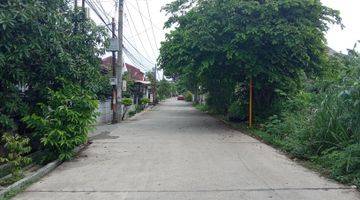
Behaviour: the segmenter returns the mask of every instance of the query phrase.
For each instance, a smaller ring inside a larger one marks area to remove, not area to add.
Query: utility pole
[[[123,112],[121,103],[122,99],[122,87],[123,83],[122,79],[123,59],[123,14],[124,4],[124,0],[119,0],[119,10],[118,15],[119,13],[118,20],[118,37],[119,49],[118,53],[116,70],[117,88],[117,103],[118,101],[117,108],[117,121],[122,118],[121,117]]]
[[[153,93],[154,97],[154,104],[155,104],[159,103],[157,101],[157,67],[155,63],[154,74],[154,95]]]
[[[113,113],[112,122],[113,124],[118,123],[118,119],[119,119],[117,112],[118,114],[117,104],[118,106],[117,93],[117,88],[116,84],[113,84],[112,89],[112,94],[111,105]],[[116,77],[116,51],[112,51],[112,76],[115,77]],[[112,38],[116,38],[115,31],[116,29],[115,18],[112,18]]]

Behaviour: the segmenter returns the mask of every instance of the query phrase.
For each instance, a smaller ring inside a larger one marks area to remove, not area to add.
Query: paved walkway
[[[321,177],[315,173],[296,164],[272,148],[239,132],[229,129],[215,119],[194,109],[188,104],[174,100],[169,100],[154,109],[132,120],[123,123],[109,132],[98,135],[90,146],[74,160],[65,163],[40,181],[34,184],[14,199],[23,200],[91,200],[95,199],[104,200],[140,199],[151,200],[263,200],[269,199],[280,200],[349,200],[360,199],[359,193],[354,190]]]

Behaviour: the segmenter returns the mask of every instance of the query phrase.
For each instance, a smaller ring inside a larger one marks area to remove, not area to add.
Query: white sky
[[[327,6],[339,10],[345,26],[345,29],[341,30],[341,28],[337,26],[332,26],[328,33],[327,32],[328,45],[335,50],[345,53],[347,49],[352,49],[354,45],[360,38],[360,24],[359,22],[360,18],[360,14],[359,10],[360,6],[360,0],[321,0]]]
[[[150,14],[153,24],[155,40],[152,31],[146,4],[146,0],[124,0],[125,4],[124,9],[124,36],[148,59],[154,64],[159,53],[157,47],[160,47],[160,43],[165,37],[165,33],[162,29],[164,23],[166,20],[165,12],[160,12],[162,6],[163,6],[173,0],[148,0]],[[343,23],[346,27],[342,31],[339,26],[332,26],[328,33],[327,32],[328,45],[335,50],[346,53],[346,49],[352,48],[356,41],[360,40],[360,26],[359,22],[360,18],[360,11],[359,13],[360,4],[360,0],[321,0],[325,5],[335,9],[340,10]],[[101,2],[109,16],[115,16],[115,0],[91,0]],[[153,65],[140,56],[129,44],[125,42],[125,45],[138,59],[145,66],[146,70],[150,70],[153,66]],[[91,12],[91,18],[95,20],[98,24],[103,24],[96,16],[94,12]],[[125,57],[125,61],[137,65],[127,57]],[[137,1],[139,5],[139,9],[137,6]],[[142,19],[141,17],[140,12],[142,13]]]

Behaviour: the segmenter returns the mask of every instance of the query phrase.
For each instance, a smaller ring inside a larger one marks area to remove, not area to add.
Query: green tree
[[[328,28],[328,23],[340,23],[338,12],[322,5],[319,0],[270,0],[266,1],[246,0],[212,0],[204,1],[178,0],[163,7],[170,16],[170,20],[166,22],[165,27],[174,27],[175,29],[168,34],[160,49],[159,66],[164,69],[167,76],[185,80],[189,84],[187,88],[195,94],[199,85],[209,93],[208,104],[215,110],[225,114],[233,101],[248,101],[248,83],[251,78],[255,83],[255,114],[265,117],[277,111],[276,103],[280,101],[282,97],[279,91],[290,94],[296,91],[301,86],[301,80],[304,76],[311,77],[319,74],[323,71],[322,67],[326,60],[326,49],[324,33]],[[235,90],[239,85],[243,91],[240,96],[235,94]]]
[[[0,1],[0,101],[5,103],[0,105],[0,132],[17,132],[22,135],[28,135],[32,140],[31,144],[39,144],[41,139],[36,137],[32,129],[26,129],[27,124],[22,121],[23,117],[35,114],[41,117],[43,104],[49,107],[52,96],[63,89],[63,79],[75,87],[79,87],[88,95],[95,99],[103,95],[104,88],[109,86],[107,78],[100,74],[100,61],[99,56],[104,53],[104,48],[106,43],[106,32],[104,28],[97,26],[90,20],[84,18],[84,14],[81,10],[74,11],[67,0],[55,0],[51,1],[41,0],[31,0],[27,1],[17,0]]]
[[[158,91],[158,98],[161,100],[163,100],[167,98],[171,97],[173,90],[172,86],[173,84],[168,81],[164,79],[160,80],[157,87]]]

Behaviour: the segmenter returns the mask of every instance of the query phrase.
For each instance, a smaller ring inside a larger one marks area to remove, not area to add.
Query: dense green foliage
[[[35,137],[39,138],[44,147],[56,156],[63,160],[70,159],[73,155],[74,148],[86,142],[87,140],[87,135],[90,125],[94,123],[96,115],[97,101],[95,97],[88,94],[87,91],[78,86],[65,82],[63,88],[57,91],[49,91],[50,94],[47,102],[38,104],[40,111],[31,115],[24,117],[24,121],[27,123],[29,128],[35,130]]]
[[[333,72],[330,76],[322,78],[306,84],[304,90],[299,91],[297,95],[289,98],[283,105],[283,111],[280,115],[272,117],[265,125],[264,130],[271,138],[272,142],[283,148],[295,156],[313,161],[324,167],[329,169],[331,176],[343,182],[360,185],[360,114],[360,58],[357,53],[352,52],[349,56],[341,55],[333,58],[332,63],[335,64]]]
[[[150,99],[148,98],[142,98],[140,101],[140,105],[144,105],[142,106],[149,104],[150,103]]]
[[[244,106],[242,101],[235,101],[229,106],[228,111],[228,119],[231,121],[239,122],[244,121],[246,120],[247,114],[247,110],[245,104]]]
[[[20,0],[9,1],[0,1],[0,102],[0,133],[10,132],[28,137],[33,150],[44,149],[49,151],[63,159],[67,159],[71,154],[72,148],[86,140],[87,127],[93,119],[94,112],[96,107],[94,100],[98,99],[108,91],[109,87],[108,79],[100,74],[100,61],[99,56],[104,53],[104,44],[106,44],[105,29],[97,26],[90,20],[85,19],[82,11],[74,11],[67,0],[55,0],[51,1],[39,0],[24,1]]]
[[[13,135],[9,133],[7,133],[2,136],[0,144],[3,143],[6,151],[4,157],[0,157],[0,163],[8,163],[12,166],[11,169],[12,179],[17,179],[21,177],[22,177],[22,171],[21,167],[26,165],[30,163],[31,159],[24,156],[25,155],[30,152],[31,149],[29,145],[29,140],[30,139],[21,137],[18,135]],[[2,185],[1,182],[0,185]]]
[[[184,95],[185,101],[190,102],[194,101],[193,100],[193,94],[189,91],[187,91]]]
[[[159,81],[157,85],[157,93],[159,100],[163,100],[170,97],[176,93],[176,89],[175,88],[174,83],[168,81],[164,79],[163,79]]]
[[[157,90],[157,101],[161,100],[160,101],[170,97],[176,93],[176,87],[174,83],[169,81],[165,79],[159,80],[161,81],[155,80],[154,74],[151,72],[147,72],[146,75],[147,79],[151,82],[152,92],[155,92],[154,88],[158,89]]]
[[[227,113],[232,101],[248,101],[248,84],[250,79],[254,79],[255,116],[264,118],[278,111],[276,104],[282,99],[281,93],[293,93],[298,89],[301,79],[305,76],[310,77],[323,71],[323,64],[326,60],[326,50],[324,33],[327,29],[327,23],[336,23],[340,20],[336,12],[322,5],[319,0],[268,0],[261,3],[256,0],[210,0],[202,1],[178,0],[168,5],[163,9],[171,16],[166,27],[176,27],[166,37],[166,41],[162,43],[160,51],[159,64],[167,76],[182,80],[186,86],[197,98],[200,85],[208,95],[207,104],[214,110],[220,113]],[[235,92],[236,88],[241,88],[239,93]]]

